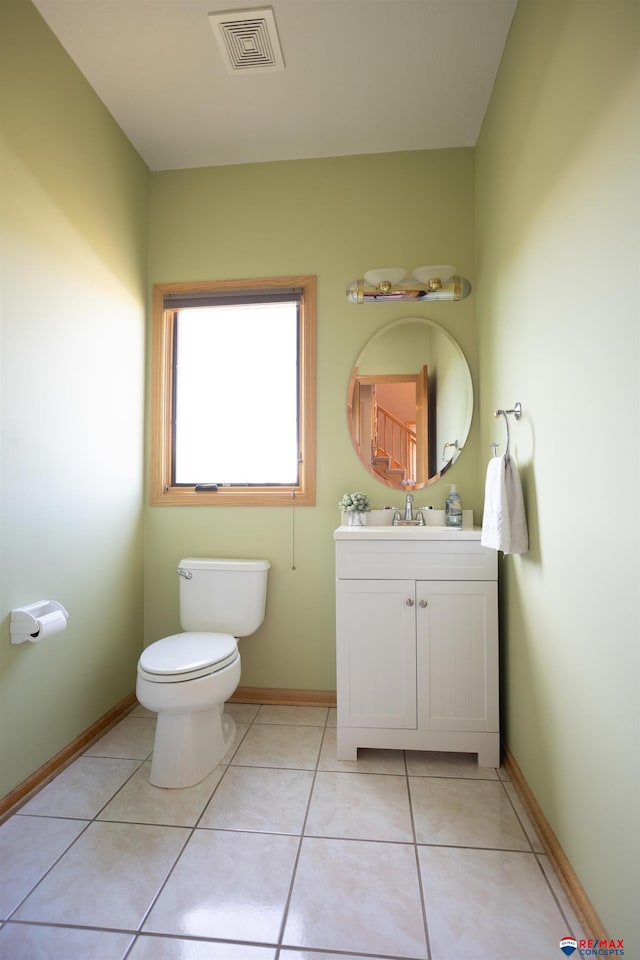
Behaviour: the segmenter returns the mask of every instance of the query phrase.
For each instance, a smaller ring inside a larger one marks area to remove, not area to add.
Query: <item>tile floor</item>
[[[9,960],[353,960],[409,958],[419,960],[558,960],[560,938],[581,933],[508,779],[501,770],[477,767],[475,757],[395,751],[360,750],[358,762],[338,762],[335,757],[335,711],[317,707],[229,705],[237,724],[236,741],[223,762],[204,782],[185,790],[161,790],[148,785],[148,766],[156,720],[140,706],[60,773],[0,827],[0,959]]]

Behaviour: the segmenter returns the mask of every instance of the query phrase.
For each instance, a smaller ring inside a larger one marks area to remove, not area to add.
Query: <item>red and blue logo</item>
[[[560,948],[566,956],[570,956],[577,950],[578,944],[576,939],[571,937],[565,937],[560,940]]]
[[[572,937],[568,936],[561,939],[559,945],[563,953],[569,958],[577,949],[580,958],[589,957],[619,957],[624,956],[624,940],[620,939],[583,939],[577,940]]]

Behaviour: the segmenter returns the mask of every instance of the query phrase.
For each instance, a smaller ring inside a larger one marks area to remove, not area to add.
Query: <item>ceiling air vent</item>
[[[284,62],[279,43],[274,16],[271,7],[251,10],[209,13],[209,20],[222,53],[227,72],[231,74],[276,71],[284,71]]]

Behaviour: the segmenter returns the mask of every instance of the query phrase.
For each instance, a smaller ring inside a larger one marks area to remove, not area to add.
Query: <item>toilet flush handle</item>
[[[188,580],[192,579],[192,572],[183,568],[178,567],[177,570],[178,575]]]

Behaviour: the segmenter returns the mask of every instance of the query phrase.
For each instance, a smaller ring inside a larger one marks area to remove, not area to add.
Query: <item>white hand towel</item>
[[[492,458],[489,462],[487,470],[481,544],[508,554],[521,554],[528,552],[528,533],[521,485],[517,466],[511,457],[500,456]]]

